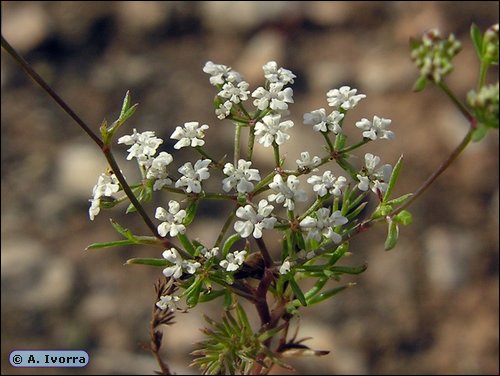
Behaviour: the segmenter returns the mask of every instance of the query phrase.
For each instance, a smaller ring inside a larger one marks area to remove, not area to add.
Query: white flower
[[[215,86],[216,85],[221,85],[226,82],[237,82],[241,81],[241,76],[238,72],[234,71],[229,67],[225,65],[218,64],[214,64],[212,61],[208,61],[205,65],[203,69],[204,72],[210,74],[210,83]]]
[[[181,256],[175,248],[173,248],[164,251],[162,255],[165,259],[174,265],[168,267],[163,270],[163,274],[167,277],[172,277],[175,279],[179,279],[182,275],[182,268],[183,260]]]
[[[378,116],[374,116],[372,122],[365,118],[357,122],[355,126],[365,131],[362,133],[363,137],[368,138],[372,140],[381,139],[395,139],[395,133],[386,129],[391,123],[391,119],[379,118]]]
[[[251,169],[250,167],[252,163],[251,161],[246,161],[241,158],[238,162],[238,166],[236,169],[232,163],[226,163],[223,170],[224,174],[228,176],[228,177],[222,180],[224,192],[228,192],[235,187],[239,193],[246,193],[250,192],[254,189],[254,185],[249,181],[260,181],[261,178],[257,169]]]
[[[327,92],[327,100],[328,104],[338,110],[341,108],[345,110],[350,110],[358,104],[361,99],[366,98],[366,95],[362,94],[356,94],[358,89],[352,89],[348,86],[343,86],[339,89],[334,89]]]
[[[316,211],[316,216],[314,217],[308,216],[300,222],[300,227],[307,231],[307,237],[316,241],[321,242],[323,236],[324,237],[333,241],[338,244],[342,239],[341,235],[335,232],[333,228],[339,226],[346,224],[348,222],[347,218],[343,217],[338,209],[330,215],[330,210],[327,208],[321,208]]]
[[[175,248],[172,248],[163,252],[163,257],[174,265],[168,267],[163,270],[163,274],[167,277],[172,277],[175,279],[179,279],[182,275],[183,269],[190,274],[194,274],[201,264],[192,260],[183,260],[180,254]]]
[[[204,131],[210,127],[205,124],[200,127],[199,122],[188,122],[184,124],[184,128],[177,126],[176,129],[171,136],[171,139],[179,140],[174,146],[175,149],[180,149],[187,146],[195,147],[198,146],[203,146],[205,143],[205,141],[201,139],[204,138]]]
[[[337,178],[333,175],[331,171],[327,170],[320,178],[320,176],[314,175],[308,178],[307,182],[313,185],[313,191],[317,193],[318,196],[322,197],[329,193],[339,197],[342,193],[342,188],[346,185],[347,181],[345,177],[341,176]]]
[[[186,216],[186,210],[180,210],[180,204],[172,199],[169,203],[169,208],[168,213],[163,207],[159,207],[156,209],[155,218],[163,221],[158,227],[158,232],[163,238],[169,233],[171,237],[176,237],[179,233],[184,234],[186,230],[185,226],[182,223]]]
[[[184,187],[187,193],[201,193],[201,181],[208,179],[210,176],[208,169],[209,164],[211,163],[211,159],[206,159],[202,160],[198,160],[193,167],[191,162],[187,162],[177,170],[183,175],[175,184],[175,188]]]
[[[184,260],[182,266],[185,271],[190,274],[195,274],[197,269],[202,265],[198,262],[197,262],[190,260]]]
[[[98,178],[97,184],[93,187],[92,199],[88,200],[92,203],[89,208],[89,216],[90,220],[94,220],[95,216],[100,212],[100,198],[104,196],[111,197],[113,193],[118,192],[120,186],[117,177],[113,174],[109,175],[105,173],[101,173],[101,174]]]
[[[225,259],[221,261],[220,261],[219,265],[227,271],[229,272],[238,270],[239,268],[243,263],[244,262],[247,251],[243,250],[244,251],[237,251],[233,253],[229,253],[227,254]]]
[[[313,129],[318,132],[326,132],[330,131],[336,134],[342,133],[342,129],[340,123],[344,116],[345,115],[335,110],[327,116],[324,108],[320,108],[322,109],[315,110],[310,113],[305,113],[303,119],[304,124],[309,125],[313,125]]]
[[[241,81],[235,86],[232,82],[228,82],[224,84],[222,90],[217,95],[221,97],[227,99],[231,102],[237,104],[248,99],[248,94],[250,94],[250,91],[248,91],[249,84],[245,81]]]
[[[317,171],[316,167],[321,163],[321,158],[317,156],[314,156],[311,161],[311,158],[309,152],[305,151],[307,152],[301,152],[301,159],[297,159],[296,162],[300,170],[306,170],[308,169],[312,171]]]
[[[233,103],[230,101],[226,101],[220,105],[215,111],[215,113],[218,119],[222,119],[221,120],[227,117],[230,113]]]
[[[100,199],[90,199],[91,204],[89,208],[89,219],[93,221],[100,211]]]
[[[158,156],[153,159],[149,168],[147,171],[146,176],[147,179],[154,179],[155,181],[153,186],[153,190],[156,191],[162,189],[166,185],[172,184],[172,180],[168,176],[166,168],[173,160],[173,156],[166,152],[161,152]]]
[[[294,175],[289,175],[285,183],[281,175],[278,174],[273,177],[273,182],[269,184],[269,188],[271,188],[275,193],[268,196],[268,201],[275,201],[278,203],[284,203],[284,207],[290,210],[294,210],[295,205],[295,201],[303,202],[307,200],[306,191],[299,189],[300,180]]]
[[[275,61],[271,61],[267,63],[261,68],[263,69],[265,78],[271,83],[279,82],[285,85],[291,83],[289,84],[293,84],[296,77],[290,70],[280,67],[280,69]]]
[[[264,146],[267,147],[271,146],[274,141],[276,144],[280,145],[287,141],[291,137],[285,132],[292,127],[293,127],[294,123],[290,120],[280,122],[282,115],[276,114],[274,115],[268,115],[263,118],[262,121],[257,122],[255,126],[255,136],[257,136],[257,141]]]
[[[218,257],[219,253],[219,247],[215,247],[207,251],[207,248],[202,248],[200,251],[201,254],[207,259]]]
[[[365,166],[362,170],[363,175],[359,174],[356,176],[359,180],[358,189],[366,192],[370,187],[373,192],[377,194],[385,192],[387,189],[390,178],[392,171],[392,166],[389,164],[385,164],[381,167],[377,169],[376,168],[380,162],[380,157],[374,155],[370,153],[365,153]]]
[[[276,82],[274,83],[270,83],[268,91],[263,87],[259,87],[252,93],[252,97],[256,98],[253,103],[260,110],[264,110],[269,107],[276,111],[284,111],[288,109],[288,103],[294,103],[293,98],[293,90],[288,87],[283,90],[284,84],[280,82]]]
[[[156,304],[157,307],[162,310],[168,310],[172,312],[175,311],[176,307],[176,303],[180,300],[179,296],[173,295],[165,295],[160,297],[160,299]]]
[[[146,163],[150,158],[156,154],[156,151],[159,145],[163,143],[162,139],[155,137],[155,133],[152,131],[147,131],[139,133],[133,128],[133,134],[120,137],[118,140],[118,144],[132,145],[127,151],[129,152],[126,160],[131,160],[132,158],[136,158],[140,164]]]
[[[281,266],[279,270],[279,273],[283,275],[288,273],[290,271],[291,267],[290,261],[286,260],[285,260]]]
[[[257,213],[251,205],[247,205],[244,207],[239,207],[236,212],[237,217],[245,221],[236,221],[234,225],[234,230],[239,233],[241,237],[246,238],[252,234],[254,238],[262,238],[262,229],[272,229],[277,221],[275,217],[268,218],[274,208],[273,206],[268,204],[267,200],[264,199],[259,202]]]

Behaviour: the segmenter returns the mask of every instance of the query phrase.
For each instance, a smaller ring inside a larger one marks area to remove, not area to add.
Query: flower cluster
[[[439,31],[435,28],[425,33],[421,42],[412,41],[411,57],[415,62],[420,71],[420,75],[437,83],[441,82],[443,78],[453,70],[452,60],[458,53],[461,49],[461,44],[452,33],[447,39],[442,38]]]
[[[120,137],[117,142],[129,146],[127,160],[136,159],[143,179],[135,188],[140,202],[147,202],[153,192],[161,190],[177,195],[185,195],[186,200],[169,199],[167,207],[157,206],[154,217],[159,221],[156,228],[159,237],[177,238],[183,245],[181,249],[165,239],[165,244],[171,244],[154,263],[164,266],[163,274],[185,289],[180,295],[164,294],[156,304],[159,309],[174,311],[178,300],[185,296],[189,307],[195,300],[190,296],[196,291],[209,295],[214,283],[233,283],[234,278],[262,273],[257,266],[254,271],[249,263],[258,255],[279,275],[293,275],[294,270],[322,255],[315,250],[326,244],[341,244],[345,236],[356,223],[355,215],[348,216],[350,211],[361,212],[362,206],[349,208],[351,199],[359,206],[365,191],[372,189],[380,200],[387,188],[392,169],[390,165],[379,167],[380,157],[366,153],[364,166],[358,170],[349,164],[350,151],[376,140],[394,138],[394,133],[389,128],[391,120],[375,115],[372,121],[364,118],[350,126],[360,129],[359,140],[350,146],[346,146],[347,135],[343,131],[348,113],[367,96],[348,86],[330,90],[326,94],[327,105],[333,109],[328,113],[323,107],[304,114],[303,124],[311,127],[326,140],[326,154],[318,156],[304,150],[295,158],[296,170],[285,169],[285,160],[279,148],[291,139],[294,122],[288,118],[289,105],[293,103],[293,91],[290,86],[296,77],[292,72],[271,61],[262,66],[266,83],[252,92],[240,74],[224,65],[207,62],[202,70],[210,75],[210,83],[216,87],[215,114],[220,119],[232,120],[239,129],[235,134],[235,150],[233,162],[214,162],[205,149],[206,145],[205,135],[210,126],[194,120],[175,127],[170,139],[176,140],[174,149],[192,148],[202,155],[200,160],[184,162],[173,175],[167,170],[175,158],[165,151],[156,152],[163,141],[150,131],[139,133],[135,128],[132,134]],[[200,200],[212,198],[236,203],[214,245],[206,246],[203,240],[190,238],[188,230]],[[95,188],[89,215],[93,218],[99,211],[99,201],[102,196],[110,196],[120,188],[115,176],[102,174]],[[286,252],[280,263],[267,254],[264,236],[271,230],[282,231]],[[271,171],[265,171],[255,168],[251,153],[256,144],[271,150],[275,165]],[[206,192],[203,182],[221,175],[218,192]],[[346,173],[346,177],[328,169],[318,172],[322,166],[334,159]],[[247,155],[242,156],[240,132],[243,128],[249,131]],[[255,107],[252,111],[244,106],[251,96]],[[307,181],[311,196],[301,185],[301,180]],[[245,246],[242,250],[234,242],[245,239]],[[301,214],[297,203],[305,205],[305,211]],[[252,238],[259,247],[253,248]],[[313,203],[307,203],[312,195]]]

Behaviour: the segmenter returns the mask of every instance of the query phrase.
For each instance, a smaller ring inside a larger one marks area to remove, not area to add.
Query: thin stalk
[[[463,103],[458,100],[448,87],[442,80],[441,82],[437,83],[437,86],[442,90],[455,105],[464,116],[469,122],[472,128],[476,128],[476,120],[474,117],[463,104]]]
[[[99,147],[105,156],[110,166],[127,196],[147,226],[156,237],[161,238],[157,231],[156,227],[151,220],[137,199],[132,190],[126,181],[112,153],[109,145],[105,145],[103,142],[90,128],[70,107],[43,79],[15,50],[2,35],[2,46],[16,61],[26,73],[31,78],[64,110],[80,127]],[[164,241],[169,244],[167,240]]]
[[[231,224],[236,214],[236,209],[238,208],[238,204],[235,209],[231,213],[226,220],[217,239],[214,247],[220,247],[225,235]]]
[[[328,134],[330,133],[328,132],[321,132],[321,133],[325,140],[328,146],[330,152],[333,152],[334,150],[334,146],[331,141]]]
[[[339,154],[347,153],[360,147],[371,141],[371,139],[367,138],[363,138],[363,140],[353,145],[347,147],[343,149],[338,151]]]
[[[409,206],[428,189],[437,178],[446,170],[463,151],[471,141],[472,135],[474,130],[475,129],[471,128],[466,135],[462,141],[452,153],[448,157],[438,168],[413,194],[405,203],[391,212],[389,216],[394,216]]]
[[[273,145],[274,160],[275,158],[276,167],[281,167],[280,155],[279,146],[276,142],[273,142],[272,147]]]
[[[17,62],[30,78],[32,78],[45,92],[51,96],[56,103],[74,120],[101,149],[103,149],[104,143],[66,103],[43,79],[17,52],[2,35],[2,40],[1,45],[12,58]]]
[[[242,125],[238,124],[236,126],[234,140],[234,166],[236,167],[240,158],[240,147],[241,131]]]

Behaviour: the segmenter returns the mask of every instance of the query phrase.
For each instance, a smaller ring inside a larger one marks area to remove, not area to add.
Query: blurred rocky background
[[[408,40],[435,26],[445,34],[454,32],[465,46],[447,83],[463,98],[476,83],[478,66],[467,32],[473,21],[483,30],[498,20],[498,2],[216,2],[29,2],[3,1],[2,33],[96,132],[102,120],[114,121],[127,89],[141,106],[127,127],[154,131],[166,140],[165,149],[172,152],[171,134],[175,126],[194,120],[212,125],[207,135],[207,147],[222,154],[230,151],[231,125],[216,119],[211,103],[215,92],[201,68],[208,59],[241,72],[254,89],[263,82],[261,66],[270,59],[293,71],[298,77],[293,87],[295,103],[290,107],[295,125],[287,152],[291,161],[303,150],[317,151],[322,140],[301,122],[303,113],[326,106],[325,91],[348,84],[368,96],[348,117],[346,124],[377,114],[391,119],[396,141],[370,144],[369,151],[379,154],[386,163],[394,163],[402,152],[406,158],[397,194],[412,191],[424,181],[465,135],[468,123],[435,87],[418,94],[411,91],[417,72],[409,57]],[[152,374],[157,365],[142,345],[148,343],[148,325],[154,298],[153,284],[162,272],[153,268],[123,266],[127,258],[153,256],[151,249],[138,247],[91,252],[83,249],[92,242],[119,239],[107,220],[111,216],[137,233],[148,234],[136,216],[122,214],[121,208],[101,213],[92,224],[88,218],[88,200],[99,173],[106,168],[105,159],[87,137],[2,51],[1,144],[1,302],[1,374]],[[368,271],[354,279],[357,286],[337,296],[328,304],[303,311],[299,336],[313,338],[307,343],[313,348],[332,351],[327,357],[291,360],[297,374],[499,374],[498,186],[498,132],[492,132],[480,143],[472,145],[412,208],[414,224],[402,230],[401,239],[395,251],[384,252],[385,229],[382,225],[352,241],[350,264],[368,263]],[[218,318],[218,305],[203,307],[177,316],[177,324],[165,332],[165,356],[178,374],[196,374],[198,370],[186,368],[194,343],[201,338],[202,312]],[[90,363],[86,369],[12,369],[7,360],[13,349],[85,349],[90,355]],[[201,239],[212,240],[225,213],[207,206],[191,230]],[[259,148],[256,164],[265,165],[268,155]],[[124,147],[115,147],[122,163],[126,154]],[[192,154],[181,152],[176,160],[185,161]],[[122,167],[132,175],[132,162]]]

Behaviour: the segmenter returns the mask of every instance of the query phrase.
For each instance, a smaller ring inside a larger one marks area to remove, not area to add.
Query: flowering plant
[[[206,338],[198,346],[193,363],[206,374],[267,374],[274,364],[287,366],[284,360],[287,356],[310,355],[326,355],[328,351],[310,349],[288,331],[295,317],[307,307],[323,302],[354,284],[348,283],[338,284],[344,275],[362,273],[367,265],[344,265],[344,257],[349,254],[349,240],[381,221],[387,224],[386,251],[396,247],[400,226],[411,224],[412,216],[406,209],[445,170],[470,142],[480,140],[490,128],[498,128],[498,85],[485,85],[486,73],[491,64],[498,64],[498,25],[494,25],[483,34],[473,25],[471,35],[481,64],[478,88],[469,93],[466,104],[461,103],[443,81],[452,70],[452,59],[461,49],[460,43],[451,36],[444,40],[435,29],[425,34],[422,41],[411,41],[411,54],[421,72],[414,89],[421,90],[429,83],[434,83],[446,94],[470,122],[470,130],[458,147],[424,184],[413,193],[393,197],[394,188],[400,176],[403,162],[402,156],[393,164],[381,164],[381,157],[362,151],[363,165],[357,167],[354,152],[373,142],[388,142],[396,137],[390,129],[391,121],[379,114],[348,122],[349,112],[368,96],[347,85],[326,92],[326,103],[331,109],[319,108],[303,115],[303,126],[311,127],[324,142],[322,150],[315,153],[303,151],[290,162],[280,148],[292,140],[295,123],[289,118],[293,97],[294,74],[271,60],[263,66],[265,83],[250,93],[249,85],[238,72],[224,65],[207,62],[203,68],[215,90],[214,108],[217,118],[232,123],[234,138],[232,158],[212,154],[205,139],[209,125],[193,120],[176,127],[170,138],[177,141],[173,149],[192,148],[198,155],[197,159],[185,162],[176,170],[170,167],[175,157],[168,152],[159,150],[164,141],[153,132],[134,129],[121,137],[116,136],[137,108],[126,93],[118,119],[110,125],[103,121],[98,136],[76,116],[62,100],[19,56],[2,37],[2,45],[23,67],[77,122],[101,149],[108,161],[110,170],[100,175],[93,189],[88,212],[91,221],[102,211],[127,203],[126,213],[137,213],[153,235],[137,235],[112,220],[112,226],[124,239],[92,244],[88,250],[133,245],[158,247],[151,258],[131,258],[128,263],[162,268],[164,277],[156,285],[156,296],[151,324],[151,348],[164,374],[172,374],[169,368],[159,355],[162,339],[161,324],[171,325],[175,311],[185,311],[200,304],[217,299],[223,300],[224,312],[221,322],[207,316]],[[189,231],[201,202],[208,200],[230,203],[227,218],[215,239],[201,239]],[[133,183],[127,182],[111,151],[114,141],[128,147],[127,160],[135,160],[141,179]],[[270,171],[255,165],[254,147],[264,148],[274,162]],[[245,299],[255,306],[261,326],[253,328],[241,303]],[[144,205],[159,193],[165,193],[165,204],[148,213]],[[358,137],[351,141],[344,130],[347,126],[360,129]],[[217,180],[217,191],[206,188],[210,180]],[[268,239],[279,240],[280,248],[275,250]],[[375,209],[368,211],[368,200],[376,201]],[[341,174],[331,170],[333,163],[341,169]]]

